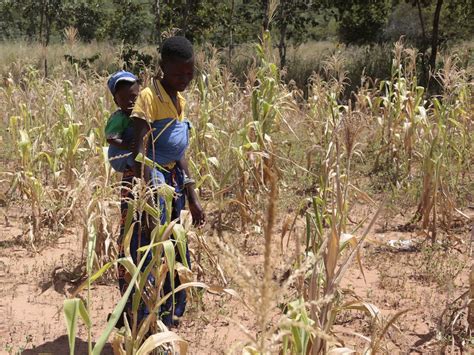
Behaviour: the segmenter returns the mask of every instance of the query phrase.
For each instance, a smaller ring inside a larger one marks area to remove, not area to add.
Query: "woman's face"
[[[183,92],[192,80],[194,76],[194,57],[188,60],[176,59],[171,58],[161,63],[161,67],[163,72],[163,81],[169,88],[178,92]]]

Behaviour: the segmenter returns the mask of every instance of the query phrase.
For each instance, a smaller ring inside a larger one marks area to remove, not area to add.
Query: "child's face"
[[[177,59],[172,61],[168,60],[161,63],[161,67],[163,72],[163,81],[172,89],[178,92],[183,92],[192,80],[194,76],[194,58],[185,61]]]
[[[116,103],[125,114],[130,115],[132,111],[137,97],[139,93],[139,86],[137,82],[129,86],[123,86],[119,88],[116,92],[114,97]]]

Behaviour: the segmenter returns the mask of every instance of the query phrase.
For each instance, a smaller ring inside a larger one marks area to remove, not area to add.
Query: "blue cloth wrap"
[[[173,118],[168,118],[152,122],[151,126],[153,130],[152,136],[153,138],[147,150],[147,154],[148,158],[161,165],[165,165],[182,158],[189,144],[189,132],[191,125],[188,120],[179,121]],[[133,167],[134,159],[132,154],[125,157],[115,158],[119,156],[131,153],[129,150],[124,150],[110,144],[108,151],[108,159],[113,169],[118,172],[123,172],[128,167]],[[133,129],[131,125],[124,130],[122,138],[125,144],[130,144],[133,138]]]
[[[152,136],[153,140],[148,148],[147,154],[148,158],[161,165],[165,165],[182,158],[189,144],[189,136],[190,122],[186,120],[180,121],[173,118],[167,118],[152,122],[151,126],[153,130]]]

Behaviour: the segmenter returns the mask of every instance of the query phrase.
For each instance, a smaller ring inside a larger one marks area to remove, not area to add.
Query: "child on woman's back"
[[[108,87],[119,109],[113,113],[109,119],[105,128],[105,133],[106,139],[110,146],[108,152],[109,161],[115,171],[124,172],[126,168],[134,168],[134,157],[132,153],[134,135],[130,117],[136,100],[140,90],[139,79],[133,74],[129,72],[121,70],[113,74],[108,81]],[[182,169],[188,171],[187,163],[184,156],[175,163]],[[161,183],[158,178],[158,183]]]
[[[119,109],[113,113],[109,119],[105,128],[105,133],[107,141],[110,145],[108,154],[110,162],[115,171],[123,172],[127,166],[131,168],[134,164],[134,158],[131,153],[132,149],[133,133],[130,117],[132,110],[139,92],[139,79],[133,74],[123,70],[115,73],[108,79],[108,87]]]

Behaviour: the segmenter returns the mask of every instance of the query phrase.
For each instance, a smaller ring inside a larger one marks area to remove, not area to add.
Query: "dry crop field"
[[[194,125],[188,157],[207,216],[207,225],[199,229],[192,227],[187,214],[156,229],[151,244],[140,249],[144,256],[153,253],[153,260],[144,271],[128,257],[117,258],[120,176],[112,171],[106,159],[104,126],[115,106],[105,84],[107,76],[60,61],[45,79],[43,71],[16,58],[4,63],[0,85],[1,127],[0,263],[2,305],[1,352],[67,354],[71,345],[77,354],[117,354],[178,353],[201,354],[240,353],[250,354],[359,353],[469,353],[474,345],[469,319],[469,278],[472,261],[474,203],[473,146],[473,93],[472,70],[459,68],[456,56],[443,56],[441,69],[432,75],[442,90],[432,96],[419,84],[416,66],[417,52],[398,43],[393,47],[392,78],[385,80],[361,77],[359,89],[348,98],[343,94],[348,82],[344,59],[335,50],[324,58],[323,70],[312,75],[307,94],[291,84],[283,84],[267,42],[255,46],[256,60],[245,72],[246,84],[238,83],[212,50],[198,53],[199,69],[193,84],[185,93],[188,102],[187,115]],[[141,325],[134,321],[117,331],[113,326],[125,306],[116,286],[116,267],[120,262],[133,276],[135,307],[142,296],[150,308],[156,310],[168,295],[146,285],[147,274],[163,275],[167,272],[178,272],[192,301],[179,327],[167,330],[153,311]],[[159,210],[147,204],[147,188],[139,184],[133,190],[130,213],[158,215]],[[187,237],[192,257],[192,269],[175,262],[175,247]],[[150,69],[140,73],[145,83],[150,79]],[[166,190],[157,191],[167,199],[172,198]]]

